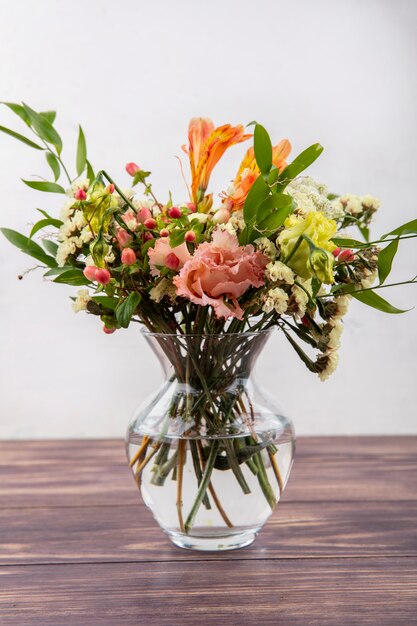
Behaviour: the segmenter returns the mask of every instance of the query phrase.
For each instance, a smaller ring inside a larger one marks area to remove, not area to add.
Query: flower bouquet
[[[158,522],[178,546],[205,549],[229,549],[250,544],[279,501],[293,462],[295,438],[292,424],[272,399],[252,381],[252,366],[273,328],[280,330],[309,370],[324,380],[336,369],[344,316],[352,299],[387,313],[403,313],[378,294],[386,284],[400,240],[417,236],[417,219],[372,240],[368,229],[380,202],[372,196],[335,195],[304,173],[324,149],[316,143],[290,161],[291,145],[286,138],[274,146],[265,128],[256,122],[247,126],[253,134],[240,125],[215,126],[209,119],[191,119],[185,150],[191,173],[184,203],[157,197],[150,181],[150,172],[131,162],[126,165],[130,188],[121,187],[105,170],[95,171],[88,159],[83,129],[79,128],[75,178],[65,166],[53,111],[37,112],[25,104],[5,103],[34,135],[33,139],[0,125],[0,130],[44,154],[54,180],[23,180],[32,189],[65,197],[59,218],[39,209],[41,215],[27,236],[3,227],[6,238],[46,269],[44,276],[52,282],[82,287],[73,299],[73,308],[98,317],[107,335],[138,322],[162,364],[166,380],[156,394],[138,409],[127,430],[127,450],[134,477]],[[208,189],[211,172],[228,148],[251,141],[234,179],[214,200]],[[350,236],[347,229],[355,229],[357,236]],[[135,194],[139,185],[143,196]],[[33,239],[41,234],[39,245]],[[63,177],[66,189],[58,182]]]

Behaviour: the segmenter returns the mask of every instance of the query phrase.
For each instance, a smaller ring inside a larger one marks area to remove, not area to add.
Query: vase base
[[[206,535],[193,535],[176,532],[166,531],[171,541],[178,547],[191,550],[206,551],[220,551],[233,550],[243,548],[252,544],[259,529],[257,528],[233,534],[225,535],[211,533]]]

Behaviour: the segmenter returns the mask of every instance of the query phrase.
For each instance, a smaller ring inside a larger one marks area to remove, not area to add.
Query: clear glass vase
[[[151,510],[156,520],[175,545],[185,548],[203,550],[223,550],[239,548],[250,544],[269,517],[280,498],[289,477],[295,450],[295,437],[292,423],[282,412],[274,400],[254,382],[252,375],[253,365],[272,331],[250,333],[226,333],[218,335],[173,335],[144,332],[145,337],[162,364],[165,380],[158,392],[138,409],[129,425],[126,440],[129,462],[145,503]]]

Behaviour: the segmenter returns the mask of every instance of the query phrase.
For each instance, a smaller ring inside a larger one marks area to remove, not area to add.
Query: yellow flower
[[[316,257],[313,263],[310,259],[311,252],[309,243],[303,239],[296,249],[295,248],[301,235],[308,237],[316,247],[330,253],[337,248],[330,239],[335,235],[337,227],[335,220],[328,220],[320,211],[311,211],[304,216],[290,215],[284,223],[284,229],[278,237],[278,243],[281,248],[282,255],[281,259],[299,275],[306,279],[317,276],[321,282],[330,283],[334,282],[333,273],[333,266],[334,258],[330,255],[323,255],[321,259],[315,250]]]

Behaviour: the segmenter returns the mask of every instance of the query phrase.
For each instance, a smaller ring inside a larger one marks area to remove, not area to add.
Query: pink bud
[[[103,328],[103,332],[106,334],[113,334],[116,330],[116,328],[115,327],[109,328],[108,327],[104,325]]]
[[[143,239],[145,242],[150,240],[153,239],[154,239],[154,237],[152,233],[148,231],[147,231],[143,233]]]
[[[133,249],[127,247],[123,249],[121,256],[121,260],[124,265],[133,265],[136,261],[136,255]]]
[[[184,238],[186,242],[190,242],[191,243],[195,241],[196,239],[196,235],[194,231],[190,230],[185,233],[185,237]]]
[[[341,248],[337,247],[332,253],[335,258],[337,258],[341,251]]]
[[[218,209],[214,215],[213,218],[213,222],[217,224],[226,223],[230,218],[230,212],[227,208],[223,207],[219,209]]]
[[[106,189],[106,192],[110,194],[114,193],[115,188],[114,183],[113,185],[112,183],[108,185]]]
[[[168,210],[168,214],[171,218],[176,219],[181,217],[182,213],[179,207],[173,206]]]
[[[141,169],[136,163],[132,162],[126,164],[125,168],[128,174],[133,177],[136,173],[140,171]]]
[[[111,277],[110,272],[106,269],[105,269],[100,268],[96,270],[95,277],[98,283],[104,285],[109,283]]]
[[[151,219],[152,219],[152,214],[149,208],[145,207],[143,207],[137,210],[137,221],[140,223],[145,223],[146,220]]]
[[[127,231],[122,228],[121,228],[117,231],[116,236],[117,240],[121,248],[125,247],[127,245],[132,241],[132,237],[131,236]]]
[[[195,203],[189,202],[191,203],[187,203],[187,205],[186,205],[189,210],[193,213],[197,212],[196,211],[196,207]]]
[[[74,196],[76,200],[85,200],[87,196],[85,190],[83,189],[78,189],[75,194],[75,196]]]
[[[159,235],[160,233],[160,237],[167,237],[169,236],[169,232],[168,229],[163,228],[162,230],[161,228]]]
[[[342,262],[346,262],[348,263],[353,261],[355,256],[354,253],[351,249],[344,249],[339,255],[338,260]]]
[[[151,230],[155,228],[157,224],[155,219],[153,218],[149,218],[144,222],[144,226],[147,228]]]
[[[96,280],[96,276],[97,268],[94,266],[86,266],[83,271],[84,276],[89,280],[93,281]]]
[[[176,270],[179,266],[180,262],[179,258],[172,252],[166,256],[165,263],[166,267],[167,267],[172,270]]]

